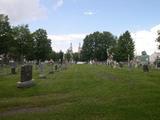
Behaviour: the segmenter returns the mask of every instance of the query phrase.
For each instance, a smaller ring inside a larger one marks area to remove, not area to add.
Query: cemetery
[[[43,28],[38,28],[31,23],[31,29],[28,24],[13,24],[12,17],[10,21],[10,15],[2,14],[0,9],[0,120],[160,120],[160,53],[148,48],[141,50],[137,55],[137,44],[134,38],[142,38],[147,36],[134,37],[138,34],[132,32],[131,28],[120,34],[114,32],[114,34],[108,31],[101,31],[102,28],[97,31],[93,29],[96,32],[89,32],[80,35],[78,34],[61,35],[61,36],[47,34],[51,32],[51,28],[46,30],[43,21],[37,25]],[[154,38],[155,46],[158,52],[160,49],[160,28],[156,27],[148,32],[144,31],[141,33],[150,35],[148,38]],[[54,9],[55,11],[64,4],[64,1],[57,0],[58,2]],[[91,16],[96,14],[89,11],[84,13],[84,15]],[[65,31],[74,31],[76,27],[72,28],[64,26],[68,29]],[[62,29],[57,23],[54,27],[59,30]],[[45,25],[53,22],[46,21],[47,17],[45,19]],[[54,39],[58,39],[58,44],[54,44]],[[39,7],[44,1],[35,6]],[[36,12],[40,16],[40,10]],[[61,42],[69,44],[68,46],[65,44],[61,44]],[[2,3],[0,0],[0,8]],[[38,17],[34,17],[35,21]],[[17,14],[14,10],[14,15]],[[87,25],[84,26],[87,30]],[[39,0],[35,1],[33,2],[39,2]],[[35,11],[33,9],[30,13]],[[35,13],[30,15],[36,15]],[[46,10],[43,5],[42,7]],[[143,46],[141,42],[141,47]]]
[[[40,71],[36,69],[34,65],[32,66],[30,65],[22,66],[20,71],[15,74],[10,74],[10,69],[11,68],[7,67],[3,69],[7,74],[1,74],[0,79],[0,117],[2,120],[33,119],[59,119],[77,120],[86,119],[102,119],[106,117],[117,119],[136,119],[140,120],[143,119],[150,120],[150,118],[155,120],[159,118],[160,106],[159,97],[160,88],[159,83],[160,85],[159,77],[160,79],[159,69],[152,69],[147,73],[143,72],[142,68],[134,68],[129,72],[128,67],[118,68],[106,67],[106,65],[91,64],[81,64],[79,65],[73,64],[69,66],[64,70],[60,69],[58,65],[56,65],[57,67],[53,68],[54,72],[53,74],[49,74],[50,69],[50,65],[46,63],[45,70],[46,79],[44,81],[39,77]],[[56,72],[58,68],[60,72]],[[31,82],[32,78],[35,80]]]

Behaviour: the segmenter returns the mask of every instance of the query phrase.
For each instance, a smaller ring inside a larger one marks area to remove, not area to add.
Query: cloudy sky
[[[28,24],[32,32],[39,28],[43,28],[47,30],[48,34],[48,37],[52,39],[52,46],[55,51],[63,50],[65,52],[72,42],[74,51],[77,51],[79,43],[83,44],[83,39],[87,34],[92,33],[96,31],[111,31],[114,35],[119,36],[128,29],[131,33],[133,39],[134,39],[136,47],[136,54],[140,54],[142,50],[146,50],[148,54],[152,54],[153,52],[157,51],[157,44],[155,40],[157,36],[157,30],[160,29],[160,18],[159,13],[160,9],[159,4],[160,6],[160,0],[0,0],[0,14],[7,14],[9,17],[12,25],[24,24]]]

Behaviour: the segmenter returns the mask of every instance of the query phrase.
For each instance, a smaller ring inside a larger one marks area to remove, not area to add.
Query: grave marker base
[[[54,71],[50,71],[49,74],[54,74]]]
[[[30,81],[21,82],[17,82],[17,88],[26,88],[31,87],[35,85],[34,80],[30,80]]]
[[[39,77],[41,79],[46,79],[47,78],[44,74],[40,74]]]

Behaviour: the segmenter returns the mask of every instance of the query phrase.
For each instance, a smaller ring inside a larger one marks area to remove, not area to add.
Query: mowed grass
[[[16,88],[16,82],[19,81],[20,75],[0,75],[0,120],[160,120],[160,71],[156,70],[152,70],[148,73],[143,73],[141,69],[135,69],[131,70],[125,69],[117,69],[107,68],[106,66],[98,65],[72,65],[66,70],[58,72],[54,74],[47,75],[47,79],[38,79],[38,71],[34,71],[33,78],[35,79],[36,85],[33,87],[24,89],[20,89]]]

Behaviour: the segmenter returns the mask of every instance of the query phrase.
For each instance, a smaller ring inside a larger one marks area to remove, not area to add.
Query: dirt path
[[[11,110],[5,111],[0,113],[0,116],[8,116],[17,114],[30,113],[39,113],[43,112],[41,113],[46,112],[53,110],[53,108],[51,107],[32,107],[30,108],[12,108]]]

